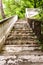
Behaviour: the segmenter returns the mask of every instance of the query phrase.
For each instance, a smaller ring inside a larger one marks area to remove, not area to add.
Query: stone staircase
[[[41,51],[41,47],[39,43],[39,41],[37,37],[30,27],[27,21],[25,20],[18,20],[15,24],[9,35],[6,40],[4,46],[2,50],[1,56],[2,56],[4,56],[4,60],[3,58],[3,57],[2,58],[4,63],[4,61],[5,59],[5,65],[39,65],[43,65],[43,52]],[[1,59],[1,61],[0,64],[2,61]],[[4,64],[1,64],[3,65],[4,65]]]
[[[17,45],[21,44],[19,45],[32,43],[37,43],[36,39],[37,41],[37,35],[36,37],[35,32],[34,34],[28,23],[26,22],[28,21],[19,21],[16,23],[15,24],[12,31],[11,30],[10,34],[6,40],[5,44],[12,44]]]

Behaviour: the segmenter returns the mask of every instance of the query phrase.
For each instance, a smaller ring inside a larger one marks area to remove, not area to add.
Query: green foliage
[[[0,21],[2,18],[0,14],[0,16]]]
[[[19,17],[20,18],[24,18],[25,12],[25,8],[29,7],[28,8],[34,7],[33,6],[33,4],[28,0],[24,1],[26,0],[3,0],[3,2],[5,6],[4,10],[7,17],[8,16],[9,16],[17,14]]]
[[[25,16],[25,8],[34,8],[35,0],[3,0],[4,8],[5,15],[8,17],[16,14],[20,17],[18,18],[24,18]],[[43,5],[43,0],[36,0],[36,7],[38,7],[42,9]],[[41,10],[41,14],[40,12],[41,16],[37,15],[39,16],[36,16],[36,18],[41,17],[42,20],[43,17],[42,12]],[[1,17],[0,16],[0,18],[1,18]]]

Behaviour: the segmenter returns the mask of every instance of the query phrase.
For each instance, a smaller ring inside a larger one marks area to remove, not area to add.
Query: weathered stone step
[[[42,52],[40,47],[28,47],[24,46],[26,47],[22,46],[23,47],[19,46],[6,45],[3,49],[2,51],[4,52],[1,54],[6,54],[4,55],[8,54],[9,56],[9,54],[13,55],[11,54],[15,55],[13,54],[20,55],[24,55],[22,56],[27,55],[31,55],[29,56],[34,55],[36,56],[37,55],[41,56],[39,55],[43,55],[43,52]]]
[[[24,38],[22,37],[27,38],[36,38],[38,37],[34,35],[34,36],[27,34],[26,35],[20,34],[13,34],[10,36],[7,37],[10,38],[14,38],[12,37],[17,38],[15,37],[20,38]]]
[[[22,33],[18,32],[20,33],[15,32],[15,33],[11,35],[20,36],[35,36],[35,34],[33,32],[32,34],[30,33],[25,34],[27,33]]]
[[[17,31],[32,31],[30,28],[26,29],[15,28],[14,30]]]
[[[33,31],[30,29],[25,29],[15,28],[14,31]]]
[[[26,41],[30,40],[33,41],[31,40],[35,41],[34,40],[38,41],[38,39],[36,38],[30,38],[22,37],[24,38],[20,37],[22,38],[18,37],[20,38],[17,37],[15,38],[7,38],[7,41],[12,40],[10,41],[16,40],[14,41],[18,40],[16,41],[22,40],[20,41],[25,40],[25,41],[28,40]]]
[[[30,41],[28,40],[32,41],[36,40],[34,41],[39,41],[37,38],[33,38],[29,37],[31,38],[25,37],[20,37],[22,38],[18,37],[14,37],[10,38],[10,37],[5,40],[7,41]]]
[[[19,46],[15,46],[15,45],[7,45],[3,49],[6,50],[8,49],[8,50],[11,50],[12,49],[12,51],[16,51],[17,49],[18,51],[21,50],[22,51],[28,50],[28,51],[37,51],[41,49],[40,47],[37,46],[35,47],[35,46],[21,46],[19,45]],[[19,50],[18,50],[19,49]]]
[[[25,44],[23,45],[6,45],[6,46],[18,47],[40,47],[40,44],[26,44],[28,45]],[[5,46],[5,45],[4,45],[4,46]]]
[[[15,25],[26,25],[27,27],[27,22],[16,22]]]
[[[18,23],[23,24],[21,23],[26,24],[27,24],[27,21],[22,21],[24,22],[21,21],[19,21],[14,24],[20,24]]]
[[[1,65],[5,65],[6,62],[7,65],[11,64],[9,65],[13,64],[11,65],[16,65],[17,62],[17,65],[19,64],[20,65],[25,65],[23,64],[28,65],[43,65],[43,56],[38,56],[30,55],[32,56],[28,55],[26,56],[25,54],[24,56],[22,55],[18,56],[18,59],[16,55],[12,56],[0,56],[3,58],[0,58],[0,63]],[[32,58],[32,59],[31,60],[31,58]],[[3,62],[3,63],[2,64],[2,62]]]
[[[20,27],[25,28],[30,28],[30,26],[26,23],[17,23],[13,26],[15,27],[19,27],[18,28]]]
[[[35,33],[28,31],[26,31],[22,32],[24,31],[18,32],[20,31],[15,31],[14,34],[20,34],[18,33],[24,34],[28,34],[35,35]]]
[[[16,30],[10,32],[14,32],[14,31],[20,33],[20,32],[21,31],[21,33],[33,33],[33,31],[25,30]],[[34,32],[34,34],[35,34],[35,33]]]
[[[24,55],[22,56],[27,55],[31,55],[29,56],[33,55],[37,56],[35,55],[39,56],[43,55],[43,52],[39,51],[27,51],[29,50],[23,51],[18,50],[20,51],[15,50],[17,51],[13,51],[11,50],[7,51],[1,50],[3,51],[0,55],[8,56],[19,55]]]
[[[17,45],[24,44],[36,44],[40,41],[32,40],[27,40],[29,41],[25,40],[10,40],[8,41],[6,40],[5,44],[9,45],[8,44],[10,45],[11,43],[12,45],[17,44],[15,45],[19,44]]]
[[[21,65],[25,65],[23,64],[28,65],[43,65],[43,62],[22,62],[18,64]]]
[[[17,23],[13,26],[16,28],[18,27],[19,28],[24,28],[22,27],[26,28],[30,28],[27,24],[19,23],[21,24]]]
[[[27,35],[35,35],[35,33],[28,31],[30,32],[26,31],[22,32],[21,30],[21,32],[17,31],[14,32],[10,32],[10,35],[12,33],[12,35],[17,35],[15,34],[24,35],[26,34]]]
[[[40,62],[38,63],[43,62],[43,55],[41,56],[29,55],[25,56],[27,55],[22,56],[24,55],[21,55],[17,57],[20,59],[22,59],[22,61],[24,61],[25,63],[25,61],[33,63],[37,62],[36,63]]]
[[[11,36],[6,39],[9,40],[28,40],[26,41],[31,40],[37,40],[39,39],[35,36],[31,36],[25,35],[27,36],[19,35],[13,35],[15,36]]]
[[[18,24],[16,23],[13,28],[14,30],[14,28],[18,28],[21,29],[19,28],[26,29],[31,29],[31,30],[33,29],[29,27],[31,26],[28,25],[28,23],[24,24],[22,23]]]
[[[30,25],[26,22],[16,22],[15,25],[18,26],[16,25],[20,25],[23,26],[21,25],[28,26]]]

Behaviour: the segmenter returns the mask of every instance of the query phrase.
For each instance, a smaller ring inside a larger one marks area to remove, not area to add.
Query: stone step
[[[21,55],[31,55],[29,56],[34,55],[36,56],[37,55],[41,56],[39,55],[43,55],[43,50],[42,52],[40,47],[33,47],[21,46],[17,46],[11,45],[7,45],[3,47],[5,48],[2,49],[3,53],[1,53],[6,55],[7,53],[8,55],[10,54],[13,55],[11,54],[15,55],[13,54]]]
[[[25,61],[33,63],[37,63],[40,62],[38,63],[42,62],[43,64],[43,55],[41,56],[29,55],[25,56],[27,55],[22,56],[24,55],[17,56],[19,57],[17,58],[22,59],[22,61],[27,62]]]
[[[13,37],[11,38],[7,38],[6,41],[30,41],[28,40],[32,41],[36,40],[34,41],[39,41],[37,38],[33,38],[29,37],[31,38],[23,37],[19,38],[21,37]]]
[[[40,41],[36,38],[19,38],[21,37],[17,38],[18,37],[14,38],[7,38],[6,41],[12,40],[10,41],[16,40],[14,41],[18,40],[17,41],[21,40],[22,42],[22,40],[25,41],[30,41],[28,40],[32,41],[36,40],[34,41]]]
[[[17,21],[19,22],[14,23],[16,24],[20,24],[18,23],[23,24],[27,24],[27,21],[21,22]]]
[[[12,45],[8,45],[4,46],[3,50],[9,50],[16,51],[16,50],[20,51],[18,50],[23,51],[27,50],[30,51],[37,51],[41,49],[39,45],[39,48],[38,46],[34,47],[36,46],[22,46],[18,45],[20,46]]]
[[[6,46],[18,47],[40,47],[40,44],[26,44],[28,45],[24,44],[22,45],[6,45]],[[4,46],[5,46],[5,45],[4,45]]]
[[[19,25],[20,26],[16,25],[15,24],[15,28],[14,26],[13,29],[18,29],[25,30],[28,29],[26,30],[31,30],[33,29],[29,27],[25,25],[26,26],[22,25],[23,26]]]
[[[23,35],[19,34],[13,34],[10,36],[7,37],[10,38],[14,38],[12,37],[17,38],[15,37],[20,38],[33,38],[33,39],[38,37],[34,35],[34,36],[27,34],[25,35],[21,34]]]
[[[26,31],[23,32],[21,31],[22,32],[16,31],[14,32],[13,33],[13,34],[17,34],[21,33],[22,34],[26,34],[35,35],[35,33],[28,31],[30,32]]]
[[[19,32],[19,33],[16,32],[11,35],[13,35],[18,36],[16,35],[20,36],[18,35],[23,36],[35,36],[35,34],[34,33],[30,34],[32,33],[26,33],[28,34],[24,33]]]
[[[27,36],[15,35],[16,36],[11,36],[6,39],[7,40],[28,40],[26,41],[30,40],[34,40],[32,41],[37,40],[39,39],[35,36],[34,37],[32,36]]]
[[[6,65],[10,65],[8,64],[12,65],[16,65],[17,62],[17,65],[19,64],[20,65],[25,65],[23,64],[28,65],[43,65],[43,56],[38,56],[30,55],[32,56],[29,55],[25,56],[27,55],[21,56],[23,55],[18,56],[18,58],[17,58],[16,54],[15,56],[0,56],[3,58],[0,58],[0,63],[1,65],[5,65],[6,62]]]
[[[9,33],[14,33],[14,31],[20,33],[20,32],[23,33],[27,32],[28,33],[32,33],[36,34],[31,30],[32,31],[28,30],[19,30],[21,29],[17,30],[19,29],[15,30],[17,29],[13,30]]]
[[[31,55],[29,56],[33,55],[37,56],[35,55],[39,56],[43,55],[43,51],[39,50],[41,51],[36,50],[38,51],[27,51],[29,50],[21,51],[20,50],[16,51],[18,50],[14,51],[10,50],[8,51],[9,50],[5,51],[7,50],[2,50],[2,53],[0,53],[1,57],[2,55],[7,56],[19,55],[24,55],[22,56],[27,55]]]
[[[29,41],[25,40],[27,41],[23,40],[12,40],[14,41],[10,40],[8,41],[6,41],[5,43],[6,45],[10,44],[8,45],[12,44],[13,46],[14,44],[18,45],[16,44],[20,45],[21,43],[21,45],[24,44],[36,44],[40,41],[32,40],[27,40]]]
[[[19,26],[24,26],[28,27],[26,26],[30,27],[29,24],[28,25],[26,21],[25,23],[23,22],[18,23],[20,22],[16,22],[14,26],[14,27],[18,25]]]
[[[25,32],[29,33],[33,33],[36,34],[32,31],[26,30],[12,30],[10,33],[14,33],[14,31],[20,33],[20,32],[21,31],[21,33],[25,33]]]
[[[19,31],[21,30],[25,31],[23,30],[28,31],[32,31],[32,29],[28,28],[24,28],[20,27],[22,28],[18,27],[20,28],[16,27],[18,28],[15,27],[13,30],[19,30]]]
[[[23,64],[28,65],[43,65],[43,62],[21,62],[23,63],[19,63],[19,65],[25,65]]]

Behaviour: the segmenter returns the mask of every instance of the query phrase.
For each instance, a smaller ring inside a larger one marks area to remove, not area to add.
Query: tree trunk
[[[5,15],[4,12],[3,7],[2,0],[0,0],[0,7],[1,15],[3,19],[7,17]]]
[[[36,8],[36,6],[37,0],[34,0],[34,8]]]

